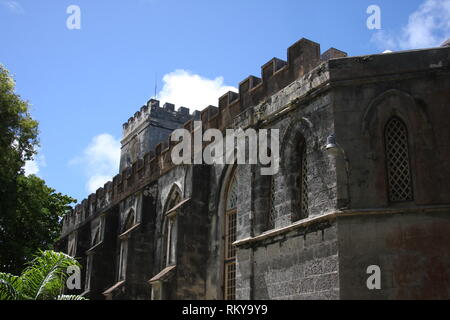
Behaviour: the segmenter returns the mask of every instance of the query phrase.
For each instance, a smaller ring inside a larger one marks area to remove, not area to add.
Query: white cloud
[[[25,162],[24,171],[25,169],[25,175],[36,175],[39,171],[39,167],[38,163],[34,160],[30,160]]]
[[[30,160],[26,161],[24,166],[25,174],[26,175],[36,175],[40,172],[40,168],[46,167],[45,155],[39,153],[39,149],[38,152],[34,157],[32,160]]]
[[[378,31],[373,35],[372,40],[376,45],[382,49],[399,50],[403,50],[424,48],[437,47],[441,45],[444,41],[450,37],[450,0],[425,0],[419,8],[409,16],[408,24],[403,27],[399,35],[394,34],[392,31],[386,31],[382,30]]]
[[[83,166],[85,173],[88,177],[88,181],[86,185],[86,190],[91,193],[94,192],[101,187],[115,175],[118,173],[120,160],[120,141],[116,140],[112,135],[105,133],[93,137],[89,145],[85,149],[82,156],[72,159],[69,163],[69,165],[79,165]]]
[[[94,193],[100,188],[104,187],[104,184],[109,181],[110,181],[113,175],[107,175],[109,176],[101,175],[95,175],[90,177],[87,183],[86,188],[87,189],[89,193]],[[118,172],[114,173],[117,174],[117,173]]]
[[[13,1],[7,0],[9,1],[4,0],[0,2],[1,5],[7,8],[10,12],[19,14],[23,14],[24,13],[24,9],[23,8],[18,1]]]
[[[176,71],[166,74],[163,78],[163,88],[156,97],[162,102],[169,102],[175,104],[177,107],[182,106],[189,108],[192,110],[202,110],[209,105],[213,105],[217,106],[219,97],[229,91],[237,91],[236,88],[229,86],[225,86],[223,77],[217,77],[214,79],[209,79],[185,70],[174,70]]]
[[[398,46],[395,37],[391,34],[383,30],[377,30],[373,35],[371,39],[371,42],[375,44],[380,50],[387,49],[383,51],[389,51],[393,50],[398,49]]]

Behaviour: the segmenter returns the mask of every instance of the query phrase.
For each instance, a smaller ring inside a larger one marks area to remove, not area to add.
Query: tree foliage
[[[29,262],[27,267],[20,276],[16,276],[6,273],[0,273],[0,300],[87,300],[79,295],[64,295],[63,292],[68,277],[67,268],[74,265],[80,268],[80,264],[73,258],[61,252],[47,251],[39,251],[32,261]]]
[[[20,175],[17,179],[17,202],[13,212],[11,212],[3,220],[1,236],[0,259],[1,262],[0,269],[8,272],[19,273],[26,263],[38,249],[51,249],[61,233],[61,217],[70,210],[70,204],[76,200],[60,193],[56,193],[54,189],[48,187],[43,180],[33,175],[28,176]]]
[[[4,67],[0,65],[0,188],[1,204],[6,205],[14,203],[15,184],[17,176],[24,173],[23,167],[26,161],[31,159],[35,153],[35,148],[38,143],[38,123],[31,118],[28,109],[28,103],[20,98],[15,92],[15,83],[9,73]],[[2,205],[0,209],[4,209]]]
[[[26,262],[32,258],[32,254],[39,249],[51,249],[59,235],[61,217],[70,209],[69,205],[76,200],[56,192],[47,186],[43,180],[35,176],[25,176],[23,167],[26,161],[32,159],[38,142],[38,123],[31,118],[28,109],[28,103],[22,100],[15,92],[15,83],[5,68],[0,65],[0,270],[16,274],[20,273],[24,267]]]

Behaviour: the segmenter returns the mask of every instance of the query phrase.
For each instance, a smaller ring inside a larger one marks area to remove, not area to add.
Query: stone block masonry
[[[79,258],[83,266],[83,294],[93,299],[340,299],[450,299],[450,184],[450,131],[448,126],[450,97],[450,47],[351,57],[344,52],[333,48],[321,53],[319,44],[303,38],[287,49],[287,60],[273,58],[261,67],[261,77],[249,76],[239,84],[239,92],[228,92],[218,99],[218,104],[190,114],[188,109],[167,103],[160,107],[157,100],[151,100],[123,125],[122,149],[120,172],[111,181],[84,200],[63,218],[63,228],[58,247]],[[183,127],[193,134],[193,120],[201,120],[203,129],[280,129],[280,171],[274,176],[260,176],[260,165],[173,165],[170,155],[174,144],[168,140],[172,130]],[[388,139],[400,139],[403,152],[392,161],[392,155],[399,155],[386,142],[386,126],[392,118],[402,125],[400,133]],[[403,201],[392,201],[392,188],[404,188],[404,184],[393,184],[387,170],[408,183],[411,196]],[[377,265],[381,271],[381,290],[372,290],[367,287],[367,267]],[[333,134],[336,144],[326,143]]]

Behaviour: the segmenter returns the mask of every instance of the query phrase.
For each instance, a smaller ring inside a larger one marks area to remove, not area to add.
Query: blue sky
[[[217,104],[217,98],[249,75],[260,76],[260,66],[275,56],[286,60],[286,49],[297,40],[304,37],[320,43],[323,51],[332,47],[357,55],[436,46],[450,36],[450,0],[348,0],[344,1],[326,0],[265,1],[243,0],[236,1],[108,0],[39,0],[0,0],[0,63],[7,67],[15,77],[18,93],[32,104],[31,115],[40,122],[40,135],[41,147],[35,161],[27,164],[27,172],[34,172],[57,190],[81,200],[112,176],[118,173],[118,161],[122,124],[153,96],[156,80],[158,98],[199,111],[209,104]],[[67,9],[71,4],[79,6],[81,13],[81,30],[70,30],[66,27]],[[365,24],[369,16],[366,11],[370,5],[378,5],[381,10],[381,30],[369,30]]]

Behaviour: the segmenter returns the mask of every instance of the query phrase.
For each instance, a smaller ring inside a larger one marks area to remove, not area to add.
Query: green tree
[[[13,214],[8,215],[8,218],[4,220],[5,227],[2,233],[2,244],[0,251],[1,270],[13,273],[20,273],[26,263],[38,249],[52,249],[61,232],[61,217],[70,210],[70,206],[75,200],[67,196],[60,193],[56,193],[54,189],[48,187],[43,180],[33,175],[27,176],[21,175],[17,177],[17,202]]]
[[[15,92],[15,84],[8,71],[0,64],[0,270],[11,273],[18,274],[23,270],[25,263],[31,259],[33,253],[40,249],[44,250],[51,249],[59,234],[61,217],[70,209],[69,205],[76,200],[56,192],[47,186],[43,180],[35,176],[25,176],[23,167],[26,161],[32,159],[38,144],[38,123],[31,118],[28,109],[28,103],[22,100]]]
[[[35,153],[35,148],[38,144],[38,123],[31,118],[28,109],[28,103],[20,98],[15,92],[15,83],[8,71],[0,64],[0,201],[0,216],[4,215],[8,211],[11,206],[14,207],[16,198],[16,180],[18,176],[24,173],[24,162],[31,159]]]
[[[28,263],[28,267],[24,270],[20,276],[16,276],[6,273],[0,273],[0,300],[87,300],[79,295],[64,295],[63,293],[68,276],[67,269],[70,266],[76,266],[80,268],[80,264],[73,258],[63,253],[51,251],[40,251],[33,260]]]

